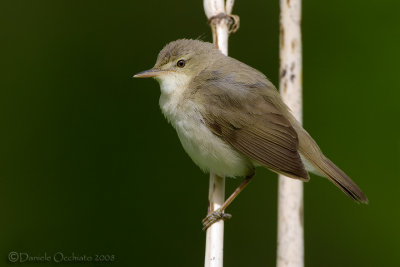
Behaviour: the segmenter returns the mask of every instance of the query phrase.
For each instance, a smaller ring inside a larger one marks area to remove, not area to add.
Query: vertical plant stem
[[[281,15],[280,20],[280,91],[284,101],[287,104],[298,121],[302,122],[302,58],[301,35],[301,0],[280,0]],[[304,245],[303,222],[303,185],[301,181],[293,179],[280,175],[278,188],[278,233],[277,256],[277,267],[300,267],[304,266]]]
[[[207,229],[206,236],[205,267],[223,267],[223,250],[224,228],[224,221],[220,220],[212,225]],[[208,212],[211,212],[221,207],[224,202],[225,194],[225,177],[220,177],[210,172],[209,195],[209,205]]]
[[[226,56],[228,53],[228,43],[230,20],[226,15],[230,15],[234,4],[234,0],[228,0],[226,6],[224,0],[203,0],[203,2],[205,13],[210,22],[210,25],[212,29],[213,41],[217,48],[221,50]],[[223,249],[224,227],[224,221],[220,220],[212,225],[207,229],[206,238],[205,267],[223,267]],[[209,207],[208,212],[216,211],[224,203],[225,195],[225,177],[220,177],[210,172],[209,199]]]

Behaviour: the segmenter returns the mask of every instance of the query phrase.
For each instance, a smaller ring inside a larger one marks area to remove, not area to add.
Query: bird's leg
[[[203,230],[205,230],[209,227],[214,223],[222,219],[223,220],[227,220],[233,217],[229,214],[224,213],[224,211],[239,194],[247,185],[252,179],[254,177],[254,173],[250,174],[252,175],[248,175],[229,197],[220,208],[214,211],[211,211],[202,221],[203,226]]]

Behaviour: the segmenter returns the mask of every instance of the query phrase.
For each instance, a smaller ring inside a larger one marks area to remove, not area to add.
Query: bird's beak
[[[155,77],[163,74],[167,71],[165,71],[154,69],[150,69],[138,73],[133,76],[135,78],[144,78]]]

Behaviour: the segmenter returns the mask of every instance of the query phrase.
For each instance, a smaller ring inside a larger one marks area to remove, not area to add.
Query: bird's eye
[[[182,59],[177,61],[177,65],[179,68],[183,68],[184,67],[186,63],[185,60]]]

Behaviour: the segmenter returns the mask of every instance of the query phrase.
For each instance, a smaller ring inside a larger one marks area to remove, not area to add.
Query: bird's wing
[[[279,95],[276,90],[266,79],[253,83],[241,83],[229,76],[224,76],[223,80],[212,75],[206,83],[200,83],[199,88],[195,89],[196,95],[203,107],[200,111],[203,117],[204,122],[211,131],[240,152],[256,162],[276,172],[281,173],[290,177],[307,181],[309,178],[308,174],[304,167],[298,151],[298,135],[288,120],[275,104],[273,103],[272,98],[276,98],[275,102],[280,100]]]

